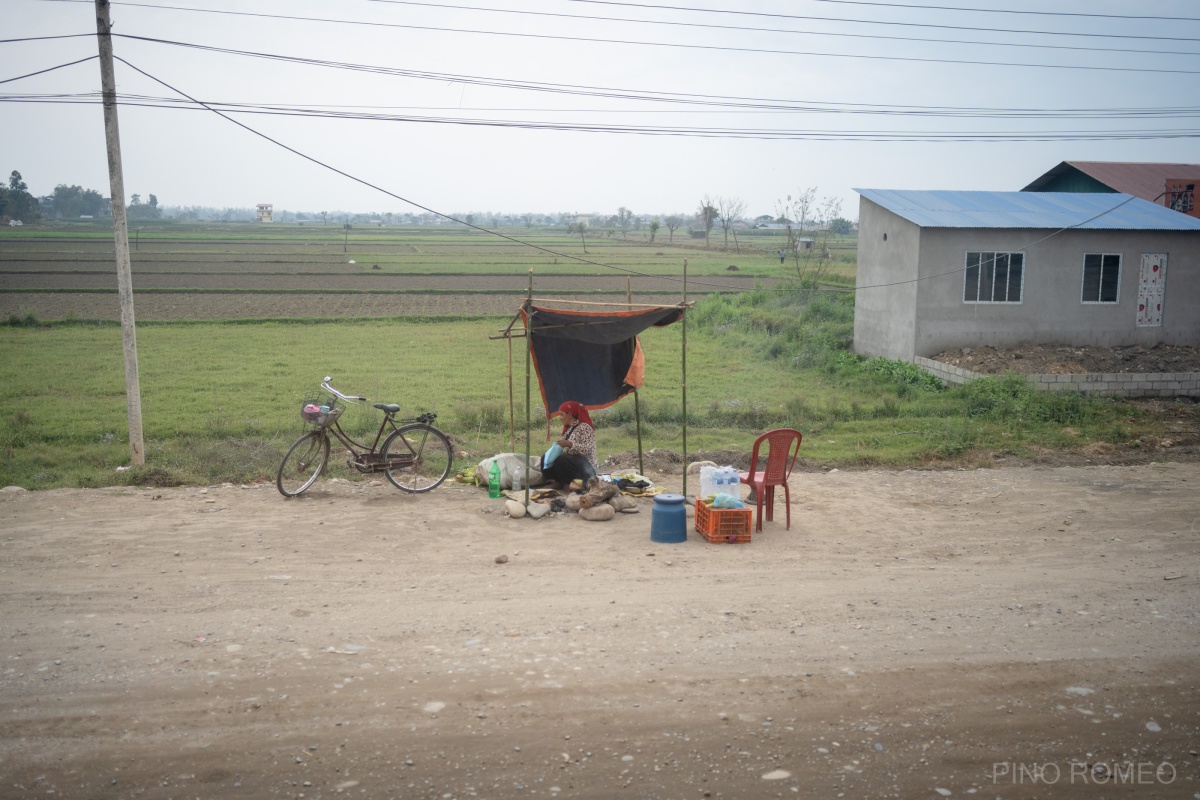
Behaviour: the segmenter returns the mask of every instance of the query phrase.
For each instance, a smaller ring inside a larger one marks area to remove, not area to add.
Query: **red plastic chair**
[[[768,521],[773,521],[774,488],[781,485],[784,489],[787,526],[790,530],[790,494],[788,480],[798,454],[803,434],[793,429],[776,429],[764,433],[754,442],[750,465],[751,471],[739,473],[741,483],[750,485],[754,492],[757,505],[757,516],[756,531],[762,531],[764,500],[766,504],[766,517]],[[764,441],[768,446],[765,465],[760,468],[759,452]]]

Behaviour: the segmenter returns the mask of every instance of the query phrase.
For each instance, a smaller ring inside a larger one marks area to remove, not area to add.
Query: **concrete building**
[[[1039,192],[1082,192],[1125,193],[1162,205],[1193,217],[1200,218],[1200,209],[1195,202],[1195,185],[1200,182],[1200,164],[1180,163],[1116,162],[1064,161],[1029,184],[1022,191]]]
[[[1200,221],[1126,194],[876,190],[858,189],[860,204],[854,346],[857,353],[912,361],[955,347],[1047,343],[1107,346],[1168,344],[1200,346]]]
[[[261,223],[271,223],[273,220],[273,204],[265,203],[259,203],[257,206],[257,221]]]

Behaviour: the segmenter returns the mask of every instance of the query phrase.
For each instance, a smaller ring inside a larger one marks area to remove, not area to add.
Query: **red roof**
[[[1074,168],[1118,192],[1129,194],[1161,204],[1167,180],[1200,181],[1200,164],[1175,163],[1065,161],[1029,185],[1027,191],[1064,173],[1069,168]]]

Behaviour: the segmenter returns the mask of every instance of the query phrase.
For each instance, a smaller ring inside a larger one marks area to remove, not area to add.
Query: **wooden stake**
[[[682,450],[683,470],[682,493],[686,498],[687,492],[687,401],[686,388],[687,316],[685,310],[680,321],[682,327],[681,380],[682,408]],[[685,308],[687,304],[687,258],[683,262],[682,304]]]
[[[633,391],[635,406],[635,419],[637,436],[638,458],[639,469],[638,474],[644,476],[645,474],[643,458],[643,448],[642,433],[640,417],[640,404],[639,391],[636,386]],[[631,292],[631,277],[627,276],[627,304],[632,311]]]

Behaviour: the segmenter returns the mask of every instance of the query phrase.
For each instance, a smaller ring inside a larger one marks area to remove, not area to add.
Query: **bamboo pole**
[[[526,429],[525,446],[526,478],[524,482],[524,505],[528,507],[530,499],[528,468],[531,452],[531,387],[533,322],[532,317],[533,271],[531,267],[528,273],[528,291],[526,303],[527,334],[526,361],[526,396],[525,400],[526,410]]]
[[[510,408],[510,434],[509,438],[510,450],[515,451],[515,404],[513,378],[513,353],[512,338],[507,336],[508,358],[508,384]]]
[[[681,381],[682,407],[682,450],[683,470],[682,493],[686,498],[687,492],[687,477],[688,473],[687,452],[687,402],[686,385],[687,321],[686,309],[687,301],[687,259],[685,258],[683,264],[682,304],[685,308],[680,321],[682,326]]]
[[[632,303],[613,303],[597,301],[577,301],[561,299],[553,299],[539,298],[537,302],[547,304],[562,304],[585,305],[626,307],[628,311],[633,309],[629,306],[645,308],[662,308],[662,304]]]
[[[638,387],[634,387],[635,418],[636,424],[638,456],[638,463],[639,465],[638,474],[644,476],[645,474],[643,459],[643,446],[640,413],[640,404],[639,391]],[[627,303],[632,311],[631,292],[631,277],[627,276]]]

